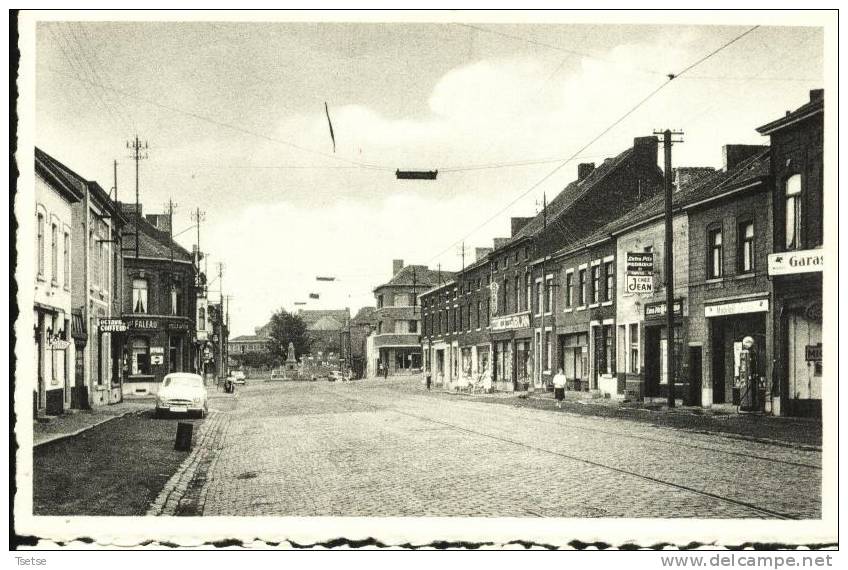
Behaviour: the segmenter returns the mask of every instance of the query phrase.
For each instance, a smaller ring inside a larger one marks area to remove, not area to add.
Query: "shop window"
[[[614,273],[614,265],[611,261],[605,263],[605,290],[604,301],[612,301],[614,294],[614,282],[615,278]]]
[[[134,279],[132,283],[132,308],[132,313],[143,314],[148,313],[148,282],[144,279]]]
[[[37,213],[37,259],[38,277],[44,279],[45,263],[45,257],[44,228],[45,222],[43,213]]]
[[[601,279],[600,276],[600,265],[595,265],[591,267],[592,291],[592,303],[596,304],[600,302]]]
[[[150,365],[149,342],[147,338],[133,338],[131,345],[131,375],[147,375],[151,374]]]
[[[198,330],[206,330],[206,313],[205,308],[201,306],[198,309]]]
[[[802,208],[802,182],[800,173],[788,178],[785,183],[785,231],[786,237],[785,244],[787,250],[801,249],[802,245],[801,232]]]
[[[708,255],[708,278],[712,279],[721,278],[723,274],[723,243],[721,227],[711,227],[707,233]]]
[[[741,273],[748,273],[754,271],[754,226],[753,221],[748,220],[739,224],[738,233],[738,250],[737,255],[738,271]]]
[[[567,272],[565,278],[565,297],[564,299],[566,308],[571,308],[573,300],[573,272]]]

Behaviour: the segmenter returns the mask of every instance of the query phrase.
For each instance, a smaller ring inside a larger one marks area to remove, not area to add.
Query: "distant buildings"
[[[423,366],[421,341],[422,308],[418,300],[422,293],[452,278],[453,272],[443,272],[420,265],[404,266],[403,260],[393,260],[393,275],[390,280],[374,289],[377,304],[374,318],[376,322],[376,331],[369,336],[366,349],[367,355],[367,376],[372,377],[378,374],[381,365],[388,369],[388,375],[408,373],[421,370]]]

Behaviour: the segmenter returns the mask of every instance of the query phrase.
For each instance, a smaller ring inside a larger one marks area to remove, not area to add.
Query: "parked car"
[[[157,394],[155,411],[156,417],[160,417],[167,413],[182,414],[195,414],[202,418],[208,414],[208,395],[202,377],[196,374],[180,372],[166,375]]]
[[[341,371],[333,370],[335,371],[331,371],[328,380],[332,382],[339,381],[343,381],[344,377]]]
[[[246,382],[246,376],[244,372],[240,370],[232,371],[232,377],[235,384],[244,385]]]

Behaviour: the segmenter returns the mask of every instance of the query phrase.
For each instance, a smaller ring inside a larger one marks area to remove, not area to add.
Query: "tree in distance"
[[[286,360],[289,343],[293,343],[296,358],[309,353],[311,348],[311,340],[308,335],[306,323],[300,316],[289,312],[281,307],[271,318],[269,330],[269,335],[272,341],[269,346],[269,350],[275,360],[282,362]]]

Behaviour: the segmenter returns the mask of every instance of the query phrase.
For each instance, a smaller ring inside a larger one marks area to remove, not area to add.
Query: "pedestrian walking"
[[[563,368],[558,368],[557,374],[553,378],[554,391],[554,395],[557,402],[557,407],[560,408],[562,407],[562,402],[564,399],[564,395],[566,383],[566,377],[563,372]]]
[[[426,387],[427,391],[430,391],[432,378],[430,373],[427,373],[426,376]]]

